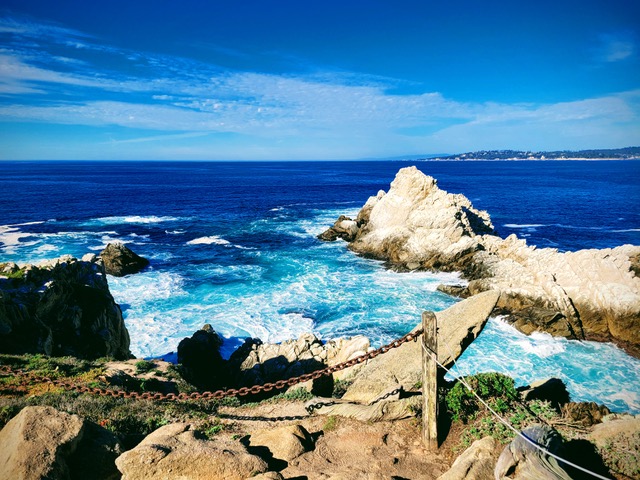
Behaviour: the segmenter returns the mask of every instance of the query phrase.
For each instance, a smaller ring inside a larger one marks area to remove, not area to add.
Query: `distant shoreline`
[[[635,161],[640,160],[640,157],[628,158],[590,158],[582,157],[560,158],[451,158],[435,157],[433,158],[428,158],[418,159],[415,161],[428,162],[432,161],[445,162],[454,162],[477,161],[497,161],[501,162],[522,161],[537,161],[544,162],[567,161]]]

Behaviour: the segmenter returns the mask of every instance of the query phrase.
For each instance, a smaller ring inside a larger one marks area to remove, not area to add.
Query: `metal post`
[[[422,437],[424,445],[430,450],[434,450],[438,449],[437,417],[438,409],[437,386],[437,320],[435,314],[430,311],[425,311],[422,315],[423,338],[422,343],[422,382],[423,404],[422,417],[423,421],[422,428]]]

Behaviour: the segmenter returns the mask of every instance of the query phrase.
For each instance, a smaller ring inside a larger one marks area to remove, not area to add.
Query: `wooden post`
[[[437,320],[435,314],[429,310],[422,313],[422,326],[424,331],[422,339],[422,392],[423,402],[422,417],[423,421],[422,428],[422,436],[424,445],[430,450],[438,450],[437,416],[438,411],[437,384]]]

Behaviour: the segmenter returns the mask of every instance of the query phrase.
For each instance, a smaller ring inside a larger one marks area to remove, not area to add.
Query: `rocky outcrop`
[[[0,353],[43,353],[49,355],[68,355],[90,359],[108,356],[118,359],[130,358],[129,339],[120,308],[115,302],[109,290],[102,262],[90,253],[81,260],[68,256],[37,265],[28,265],[19,267],[14,264],[0,264]]]
[[[599,405],[594,402],[569,402],[561,406],[562,417],[573,424],[578,424],[587,427],[595,425],[602,422],[605,417],[612,412],[604,405]]]
[[[189,338],[184,338],[179,344],[177,350],[177,359],[183,368],[182,372],[185,379],[199,388],[206,390],[214,390],[226,386],[229,381],[229,372],[219,350],[223,343],[222,339],[209,324],[205,324],[202,328],[196,332]]]
[[[344,400],[366,404],[374,401],[388,392],[398,388],[409,391],[422,381],[422,360],[421,341],[405,343],[399,347],[394,349],[367,362],[343,396]],[[481,332],[499,297],[498,292],[485,292],[454,305],[446,310],[436,313],[438,325],[438,361],[448,369]]]
[[[224,340],[208,324],[189,338],[182,339],[178,347],[178,361],[181,365],[185,378],[202,389],[213,390],[226,387],[248,387],[291,378],[344,362],[367,353],[370,348],[369,340],[363,336],[331,340],[324,342],[311,333],[303,334],[297,339],[274,344],[265,344],[258,338],[249,338],[225,361],[219,352]],[[356,365],[335,373],[333,376],[328,376],[296,385],[318,394],[331,394],[334,380],[343,378],[356,372],[362,366]]]
[[[578,251],[561,253],[554,249],[538,249],[513,235],[503,239],[496,235],[488,213],[476,210],[464,196],[450,194],[438,188],[436,180],[413,167],[400,169],[387,194],[382,191],[367,201],[355,221],[357,232],[349,231],[350,249],[359,254],[386,261],[389,266],[401,270],[428,269],[446,271],[460,271],[469,281],[468,287],[456,290],[462,296],[473,295],[486,290],[495,290],[501,293],[496,312],[508,314],[507,319],[523,332],[544,331],[569,338],[604,340],[613,340],[633,353],[640,354],[640,279],[637,275],[640,246],[627,245],[611,249]],[[339,223],[352,229],[353,223],[344,217]]]
[[[0,480],[31,479],[40,479],[63,480],[75,478],[98,478],[106,480],[114,480],[120,478],[114,462],[116,458],[121,452],[121,448],[115,436],[100,426],[85,421],[80,417],[61,412],[49,407],[25,407],[22,411],[7,423],[0,433]]]
[[[288,462],[313,449],[313,440],[310,434],[304,427],[297,425],[290,425],[276,428],[265,429],[257,431],[251,434],[249,438],[249,446],[254,450],[266,449],[268,453],[268,458]]]
[[[340,216],[333,226],[318,236],[321,240],[328,241],[334,241],[340,238],[348,242],[354,241],[359,230],[357,222],[345,216]]]
[[[149,435],[133,449],[124,453],[116,459],[116,464],[122,475],[122,480],[162,480],[170,478],[225,480],[244,480],[267,470],[267,463],[258,457],[248,453],[242,443],[216,438],[211,441],[198,438],[191,424],[171,424],[160,428]]]
[[[138,255],[123,244],[119,243],[109,243],[100,254],[107,274],[119,277],[139,272],[149,264],[150,261]]]
[[[559,410],[561,406],[569,402],[570,396],[565,384],[561,379],[555,378],[547,378],[549,379],[540,380],[533,382],[530,385],[518,388],[521,399],[526,402],[536,400],[549,401],[555,408]]]
[[[449,470],[436,480],[485,480],[493,478],[495,460],[494,455],[499,444],[493,437],[488,436],[476,441],[459,456],[454,462]]]
[[[235,384],[242,386],[248,386],[290,378],[350,360],[366,353],[370,348],[369,340],[363,336],[358,336],[346,339],[339,339],[323,342],[312,334],[303,334],[296,340],[287,341],[276,344],[265,344],[255,339],[250,339],[229,358],[230,368],[236,379]],[[321,378],[302,386],[315,393],[331,393],[332,385],[331,378]],[[343,378],[358,370],[361,366],[354,366],[334,374],[333,379]]]
[[[496,464],[494,473],[496,480],[511,478],[518,480],[568,480],[572,478],[561,464],[553,457],[536,448],[519,435],[510,444],[505,447]],[[545,425],[534,425],[523,430],[522,434],[549,452],[562,457],[565,449],[562,437],[553,429]]]

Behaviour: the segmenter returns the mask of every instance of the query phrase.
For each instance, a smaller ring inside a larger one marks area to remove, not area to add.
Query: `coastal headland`
[[[640,355],[640,246],[627,245],[603,250],[592,249],[567,252],[527,245],[526,241],[511,235],[503,239],[496,235],[489,213],[475,209],[469,200],[461,194],[451,194],[439,189],[436,179],[422,173],[415,167],[407,167],[399,171],[388,192],[381,191],[366,202],[355,219],[342,217],[319,237],[324,240],[345,239],[354,253],[384,261],[391,268],[402,271],[421,270],[460,271],[468,283],[455,287],[443,286],[442,291],[464,297],[490,290],[501,292],[495,312],[506,315],[506,319],[524,333],[543,331],[568,338],[613,341],[636,357]]]

